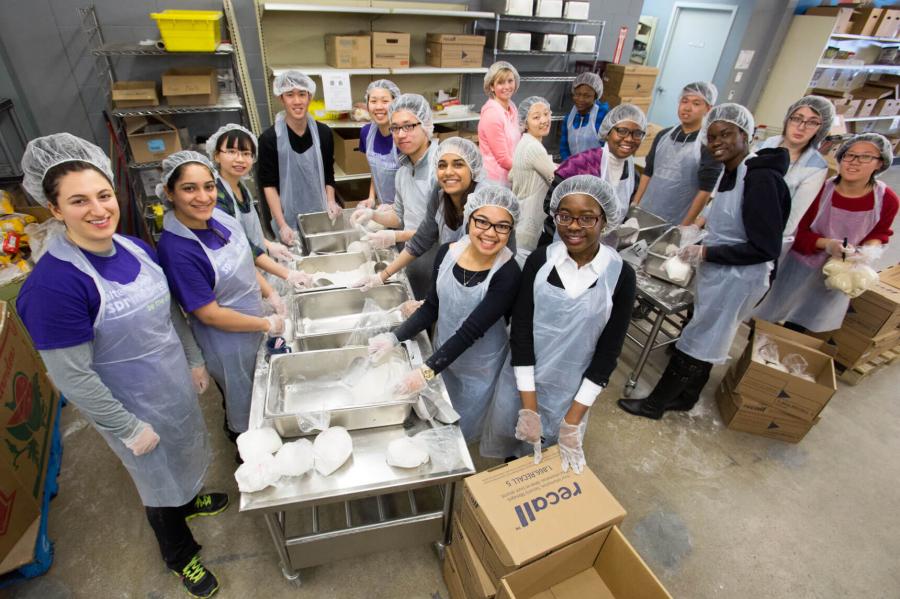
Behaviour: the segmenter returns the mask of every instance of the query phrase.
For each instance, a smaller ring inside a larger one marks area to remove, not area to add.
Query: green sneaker
[[[194,518],[200,516],[210,516],[218,514],[224,511],[229,506],[229,500],[227,494],[223,493],[209,493],[198,495],[188,509],[188,513],[185,518],[186,522]]]
[[[180,577],[184,587],[191,597],[200,598],[207,598],[213,596],[218,590],[218,582],[215,576],[203,566],[197,553],[191,560],[180,572],[173,570],[173,574]]]

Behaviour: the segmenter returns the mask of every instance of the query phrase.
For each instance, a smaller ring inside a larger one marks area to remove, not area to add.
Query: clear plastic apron
[[[570,156],[580,153],[593,148],[600,147],[601,143],[597,134],[597,118],[599,114],[599,107],[595,102],[588,116],[588,122],[584,124],[579,128],[574,128],[574,121],[579,112],[574,106],[570,111],[566,124],[567,128],[567,134]]]
[[[276,116],[275,126],[279,171],[279,195],[284,218],[288,225],[296,232],[299,226],[297,215],[325,211],[327,207],[325,191],[324,170],[317,124],[315,120],[307,115],[307,127],[312,137],[312,146],[300,155],[291,148],[288,129],[283,111]],[[278,232],[278,226],[273,217],[272,230]]]
[[[98,430],[129,472],[144,505],[151,507],[176,507],[188,503],[200,491],[210,460],[208,436],[182,345],[171,322],[169,289],[162,269],[138,246],[126,238],[114,235],[119,251],[127,251],[140,262],[140,272],[134,282],[122,284],[102,278],[80,250],[62,234],[50,237],[48,252],[57,258],[70,263],[94,280],[101,300],[94,328],[92,368],[126,410],[153,427],[160,440],[154,451],[137,457],[117,437],[103,430]]]
[[[701,145],[699,137],[692,142],[680,143],[672,140],[670,132],[657,143],[652,177],[641,202],[640,207],[664,219],[671,225],[680,225],[690,208],[694,198],[699,189],[699,179],[698,172],[701,156]]]
[[[370,169],[377,197],[382,204],[393,204],[395,197],[395,177],[399,167],[397,148],[393,143],[389,154],[378,154],[374,149],[378,126],[373,122],[369,127],[366,139],[366,156]]]
[[[435,214],[435,221],[438,227],[439,233],[439,244],[451,243],[457,241],[463,236],[465,227],[462,225],[455,230],[450,228],[446,223],[444,213],[444,202],[450,200],[441,199]],[[447,197],[442,195],[442,199]]]
[[[234,193],[229,184],[225,179],[217,176],[217,186],[219,190],[232,205],[236,219],[240,223],[249,242],[258,248],[265,250],[265,239],[257,211],[246,187],[241,184],[241,189],[244,199],[249,205],[250,210],[246,213],[242,211]]]

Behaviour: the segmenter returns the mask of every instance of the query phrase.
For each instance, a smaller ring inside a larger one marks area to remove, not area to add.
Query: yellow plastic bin
[[[165,10],[159,13],[151,13],[150,17],[156,21],[166,50],[170,52],[214,52],[221,42],[221,29],[219,21],[223,18],[223,13],[219,11],[181,10]]]

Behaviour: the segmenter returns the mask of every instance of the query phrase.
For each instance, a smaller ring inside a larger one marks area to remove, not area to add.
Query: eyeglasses
[[[396,135],[402,131],[404,133],[411,133],[417,126],[422,124],[420,122],[408,124],[400,125],[391,125],[388,130],[394,135]]]
[[[233,159],[237,158],[239,156],[247,160],[251,160],[254,154],[250,151],[243,151],[232,148],[228,148],[219,152]]]
[[[822,126],[822,121],[814,119],[805,120],[801,117],[796,115],[788,118],[788,121],[793,124],[799,128],[805,128],[809,127],[814,128],[818,128]]]
[[[646,135],[645,131],[638,129],[632,130],[626,127],[613,127],[613,129],[619,137],[626,138],[630,136],[636,141],[641,141]]]
[[[477,229],[486,231],[492,228],[500,235],[509,235],[513,228],[513,225],[506,223],[492,223],[488,220],[482,217],[474,216],[471,219]]]
[[[861,164],[868,164],[877,159],[879,160],[882,158],[879,156],[864,154],[859,154],[850,152],[846,152],[841,159],[842,162],[851,163],[857,161]]]
[[[567,213],[556,213],[554,216],[554,220],[557,224],[568,227],[574,222],[577,222],[580,227],[589,229],[595,227],[598,223],[601,217],[594,215],[583,215],[575,217]]]

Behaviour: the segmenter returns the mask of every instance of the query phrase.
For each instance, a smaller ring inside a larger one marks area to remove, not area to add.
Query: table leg
[[[264,516],[281,562],[282,572],[285,578],[290,581],[299,581],[299,571],[292,566],[287,550],[284,527],[281,523],[285,521],[283,513],[266,513]]]
[[[665,318],[661,311],[655,309],[651,312],[655,316],[647,339],[643,345],[639,358],[626,383],[623,393],[625,397],[630,397],[635,387],[645,365]]]
[[[436,544],[436,548],[440,557],[443,557],[444,550],[451,542],[451,528],[453,513],[453,507],[455,496],[455,491],[456,483],[452,482],[444,485],[443,523],[444,523],[443,539]]]

